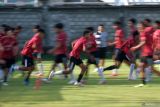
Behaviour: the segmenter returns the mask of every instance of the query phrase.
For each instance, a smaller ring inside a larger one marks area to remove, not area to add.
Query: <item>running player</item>
[[[92,59],[88,58],[87,65],[86,64],[87,68],[87,72],[86,70],[84,81],[87,79],[88,75],[89,66],[92,64],[94,64],[98,70],[99,76],[100,74],[101,79],[99,83],[100,84],[105,84],[106,82],[103,72],[102,73],[99,67],[98,62],[97,56],[98,58],[97,53],[97,48],[96,39],[93,33],[94,32],[94,28],[93,27],[89,27],[85,29],[89,31],[90,31],[91,34],[88,41],[86,45],[87,45],[89,53],[97,59],[93,61]]]
[[[49,74],[48,77],[49,79],[49,75],[53,72],[55,72],[55,68],[59,65],[58,64],[62,63],[64,67],[64,70],[66,70],[67,66],[67,35],[64,30],[64,25],[61,23],[56,24],[53,28],[54,30],[54,31],[56,34],[55,43],[56,43],[54,48],[48,51],[48,53],[53,55],[53,54],[55,55],[55,59],[54,64],[53,64]],[[70,80],[71,84],[73,82],[75,82],[73,75],[71,77],[71,82]],[[45,81],[47,81],[47,79],[42,79]],[[65,76],[67,76],[66,74]]]
[[[33,36],[31,39],[26,42],[22,51],[21,50],[22,60],[22,65],[24,66],[14,66],[14,69],[22,71],[28,71],[26,75],[25,76],[24,83],[25,85],[29,85],[30,81],[30,76],[32,72],[35,68],[34,64],[34,60],[38,58],[36,57],[35,59],[35,50],[40,50],[38,49],[42,50],[42,41],[44,37],[44,31],[43,29],[39,29],[37,35]]]
[[[105,64],[106,53],[107,49],[108,35],[106,31],[105,30],[105,26],[101,24],[101,25],[98,26],[98,31],[95,33],[94,34],[96,40],[97,48],[97,57],[99,61],[99,63],[98,63],[100,68],[103,69],[103,68]],[[97,70],[98,72],[98,69]]]
[[[134,51],[141,48],[141,62],[139,66],[140,70],[142,73],[142,84],[135,86],[136,87],[141,87],[145,85],[148,81],[147,79],[149,78],[146,76],[149,76],[144,73],[146,72],[150,72],[152,71],[157,74],[160,75],[160,73],[154,69],[153,64],[152,55],[153,57],[153,51],[152,44],[153,46],[152,42],[153,44],[152,37],[153,39],[151,32],[149,33],[150,30],[148,30],[148,27],[145,22],[140,22],[138,25],[138,30],[140,33],[140,43],[136,46],[132,47],[131,50],[131,51],[135,52]]]
[[[90,56],[93,61],[94,59],[94,57],[87,52],[87,49],[86,45],[90,36],[90,31],[84,31],[83,36],[72,43],[72,47],[73,47],[72,51],[70,53],[70,62],[68,68],[65,70],[55,72],[51,72],[50,78],[51,78],[55,75],[61,75],[68,74],[72,72],[73,72],[75,65],[77,65],[81,68],[81,72],[78,77],[77,82],[75,82],[75,85],[81,86],[82,85],[81,80],[86,71],[86,67],[83,63],[80,57],[80,55],[82,52],[86,52],[86,53],[88,56],[89,58]]]
[[[115,65],[110,66],[106,68],[104,68],[104,71],[107,70],[119,69],[123,61],[129,65],[129,66],[133,63],[134,59],[134,55],[133,54],[130,50],[130,48],[136,46],[138,44],[137,40],[139,39],[139,35],[138,31],[135,31],[132,36],[133,37],[128,38],[123,44],[119,51],[118,50],[117,57],[115,59]]]
[[[2,37],[1,36],[0,42],[2,46],[4,49],[1,53],[1,57],[5,62],[5,64],[2,64],[2,68],[4,72],[4,78],[3,85],[8,85],[7,81],[8,77],[9,70],[13,63],[14,65],[15,61],[15,56],[17,55],[18,49],[17,42],[14,36],[13,29],[11,28],[6,28],[6,35]]]
[[[134,60],[132,64],[130,66],[130,70],[128,78],[130,80],[135,80],[137,76],[134,76],[133,73],[136,66],[138,66],[138,64],[136,64],[136,59],[137,59],[139,55],[139,51],[135,51],[137,52],[134,52],[133,56],[134,54]],[[137,27],[136,26],[137,22],[136,19],[132,18],[128,20],[129,33],[129,37],[132,37],[134,32],[138,31],[137,30]]]
[[[115,48],[115,52],[114,59],[117,57],[121,47],[122,47],[124,40],[124,35],[125,37],[124,32],[121,27],[121,22],[119,21],[115,21],[113,24],[113,28],[115,31],[115,36],[114,34],[115,38],[114,42],[110,43],[109,44],[108,42],[109,46],[113,46],[114,44]],[[114,69],[112,73],[112,76],[117,76],[118,74],[118,70],[116,69]]]
[[[39,74],[44,74],[44,66],[42,62],[43,47],[43,45],[42,47],[43,43],[44,33],[45,33],[43,29],[40,29],[42,28],[38,25],[35,25],[32,30],[34,34],[33,38],[38,38],[38,42],[34,44],[36,48],[34,49],[33,54],[34,58],[36,61],[38,72],[35,73]]]
[[[156,30],[153,35],[153,48],[154,52],[153,57],[155,65],[156,64],[160,64],[160,21],[156,20],[158,21],[155,21],[155,26]]]

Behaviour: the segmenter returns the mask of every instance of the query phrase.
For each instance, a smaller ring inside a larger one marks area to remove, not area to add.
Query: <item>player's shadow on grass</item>
[[[125,86],[130,85],[136,85],[141,83],[141,79],[133,80],[128,80],[127,77],[115,77],[111,78],[107,78],[107,83],[105,84],[110,86],[111,85],[116,85],[114,86],[118,85],[116,86],[121,85],[127,85]],[[99,81],[99,78],[96,78],[92,77],[91,79],[90,77],[87,83],[87,85],[97,85]],[[151,85],[159,85],[160,79],[158,77],[154,77],[151,82],[148,83]]]
[[[65,86],[63,81],[59,80],[54,80],[53,83],[48,84],[44,84],[44,82],[39,90],[35,90],[34,88],[34,84],[35,80],[34,77],[31,82],[30,86],[24,86],[22,82],[23,79],[21,78],[15,78],[17,79],[13,79],[9,82],[9,86],[2,87],[2,89],[0,91],[0,102],[7,103],[12,102],[16,102],[21,103],[19,102],[25,103],[23,102],[32,103],[38,103],[58,101],[63,101],[63,98],[60,92],[63,87]]]

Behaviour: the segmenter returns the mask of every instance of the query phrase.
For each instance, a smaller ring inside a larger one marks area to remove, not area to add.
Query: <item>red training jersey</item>
[[[147,33],[149,32],[143,31],[145,32],[141,32],[140,35],[140,39],[141,41],[145,41],[146,42],[141,48],[141,56],[152,56],[153,55],[152,42],[153,42],[151,34]]]
[[[131,37],[127,39],[123,44],[121,48],[121,49],[131,60],[133,58],[133,54],[130,50],[130,48],[134,47],[136,45],[136,41],[132,38],[134,37]]]
[[[97,51],[97,46],[95,36],[92,34],[91,34],[86,45],[88,46],[86,46],[88,50],[90,53],[93,52]]]
[[[62,54],[66,54],[67,50],[67,44],[66,46],[67,42],[67,34],[64,32],[59,33],[56,37],[56,42],[57,44],[60,43],[60,47],[55,50],[54,53],[55,55]]]
[[[4,49],[5,50],[1,51],[1,58],[4,59],[9,59],[15,57],[14,52],[14,47],[17,46],[17,41],[14,36],[3,36],[2,38],[1,36],[0,42],[2,46]]]
[[[159,50],[160,50],[160,29],[159,29],[155,31],[153,35],[153,47],[154,51]]]
[[[42,39],[39,35],[38,33],[34,35],[30,40],[26,42],[22,51],[21,52],[22,55],[26,55],[27,56],[32,57],[32,54],[35,52],[41,53],[42,51]],[[35,48],[32,47],[35,46]]]
[[[121,49],[120,48],[122,47],[124,38],[124,33],[122,29],[117,29],[115,33],[115,43],[116,41],[115,48]]]
[[[86,47],[87,41],[88,40],[84,37],[80,37],[82,38],[77,39],[74,43],[72,51],[70,53],[70,57],[74,57],[78,59],[80,58],[81,51],[82,52],[84,51],[82,50]]]

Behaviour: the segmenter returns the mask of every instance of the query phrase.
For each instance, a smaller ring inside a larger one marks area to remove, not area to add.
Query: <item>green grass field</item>
[[[86,86],[84,87],[78,87],[70,85],[67,85],[68,80],[61,80],[57,78],[54,78],[51,84],[43,84],[40,90],[34,90],[34,83],[35,79],[33,76],[32,80],[31,85],[27,87],[23,85],[22,78],[20,74],[16,73],[10,81],[8,86],[3,87],[0,91],[0,107],[160,107],[160,79],[156,76],[154,76],[154,78],[152,82],[147,86],[138,88],[134,88],[133,86],[139,84],[140,80],[133,81],[129,81],[127,80],[129,68],[127,66],[123,65],[122,64],[122,68],[120,70],[120,76],[114,78],[110,76],[111,72],[105,72],[108,82],[106,85],[97,85],[99,80],[98,74],[94,72],[93,73],[94,69],[93,65],[90,69],[90,77]],[[51,64],[53,62],[46,61],[44,62],[45,66],[46,72],[48,72]],[[106,66],[112,64],[111,60],[107,60],[106,62]],[[79,72],[79,68],[74,69],[75,74],[76,76]]]

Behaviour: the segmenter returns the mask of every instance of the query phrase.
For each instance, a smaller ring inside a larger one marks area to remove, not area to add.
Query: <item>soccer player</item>
[[[91,34],[86,45],[87,45],[89,53],[97,59],[93,61],[92,59],[88,58],[87,63],[86,67],[87,65],[87,70],[85,74],[84,83],[85,81],[88,77],[88,73],[89,67],[91,64],[94,64],[98,70],[99,76],[100,74],[101,79],[99,83],[100,84],[105,84],[106,82],[103,72],[100,70],[97,57],[98,57],[97,54],[97,48],[96,39],[93,33],[94,32],[94,28],[92,27],[87,27],[86,30],[90,31]]]
[[[42,47],[43,43],[44,33],[45,33],[43,29],[40,29],[42,28],[38,25],[35,25],[32,30],[34,34],[33,38],[37,38],[36,37],[39,39],[37,43],[34,44],[36,48],[34,49],[33,54],[35,60],[37,65],[38,72],[35,73],[39,74],[44,74],[44,66],[42,62],[43,47],[43,45]]]
[[[130,72],[128,78],[130,80],[135,80],[136,79],[136,75],[134,79],[133,73],[136,66],[138,66],[138,64],[136,64],[136,59],[138,58],[139,52],[140,51],[135,51],[137,52],[134,52],[133,56],[134,54],[134,60],[132,64],[130,66]],[[129,37],[132,37],[134,32],[137,32],[137,27],[136,26],[137,22],[136,19],[132,18],[128,20],[129,33]]]
[[[155,21],[155,26],[156,30],[153,35],[153,48],[154,52],[153,57],[155,65],[156,64],[160,64],[160,21],[156,20],[158,21]]]
[[[66,32],[64,30],[64,25],[61,23],[56,24],[53,28],[55,33],[56,33],[55,42],[55,47],[47,52],[50,54],[55,55],[55,59],[54,64],[53,64],[49,74],[48,77],[48,79],[51,73],[52,75],[52,72],[55,72],[55,68],[59,65],[58,64],[62,63],[64,67],[65,71],[67,67],[67,37],[68,39]],[[72,74],[70,84],[73,82],[75,82],[73,75]],[[47,81],[47,79],[42,79],[45,81]],[[65,76],[67,76],[66,74]]]
[[[152,41],[153,35],[152,36],[151,32],[148,32],[151,30],[148,30],[148,27],[144,21],[143,21],[139,23],[138,26],[138,30],[140,33],[140,43],[137,45],[131,48],[131,51],[135,52],[134,51],[141,48],[141,62],[139,66],[140,70],[142,73],[142,84],[140,84],[134,87],[141,87],[145,85],[148,81],[147,79],[146,79],[148,75],[147,76],[145,72],[152,72],[152,71],[157,74],[160,75],[160,73],[154,69],[153,64],[152,55],[153,57],[153,50],[152,46],[153,40]]]
[[[80,56],[82,52],[86,52],[86,55],[92,59],[94,60],[94,57],[87,52],[87,48],[86,45],[90,36],[90,31],[84,31],[83,36],[78,39],[72,43],[72,48],[73,48],[71,52],[70,53],[70,62],[68,68],[65,70],[54,72],[52,72],[52,74],[50,76],[51,79],[54,75],[61,75],[68,74],[72,72],[73,72],[75,65],[77,65],[81,68],[81,72],[78,77],[77,82],[75,82],[75,85],[81,86],[82,85],[81,80],[82,79],[84,74],[85,74],[86,70],[86,66],[84,65],[82,60],[81,60]]]
[[[24,66],[14,66],[14,69],[22,71],[28,71],[26,75],[25,76],[24,83],[25,85],[29,85],[30,81],[30,76],[33,70],[35,69],[34,60],[38,58],[36,57],[35,59],[35,50],[40,50],[38,49],[42,50],[42,41],[44,37],[44,33],[45,33],[43,29],[38,29],[39,34],[38,32],[36,36],[35,34],[31,39],[26,42],[24,46],[22,52],[21,50],[22,60],[22,65]]]
[[[4,72],[4,76],[3,85],[8,85],[7,81],[8,77],[9,70],[13,63],[14,65],[15,61],[15,56],[17,55],[18,49],[17,42],[14,36],[13,29],[8,27],[8,28],[5,29],[6,35],[0,38],[0,42],[4,50],[2,51],[1,52],[1,57],[5,62],[6,63],[1,65],[3,66],[1,66]]]
[[[97,48],[97,57],[99,60],[99,67],[103,69],[103,68],[105,64],[106,53],[107,49],[108,35],[106,31],[105,30],[105,26],[101,24],[101,25],[98,26],[98,31],[95,33],[94,34],[96,40]]]
[[[119,69],[123,61],[129,65],[130,66],[134,61],[134,56],[132,52],[131,53],[130,48],[136,46],[138,44],[137,40],[139,39],[139,35],[138,31],[135,31],[132,36],[133,37],[128,38],[123,44],[117,54],[117,57],[115,59],[115,64],[111,66],[104,68],[104,71],[107,70]]]
[[[114,57],[116,58],[117,57],[121,47],[122,47],[124,40],[124,36],[125,38],[124,32],[121,27],[121,22],[119,21],[115,21],[113,24],[113,28],[115,31],[115,36],[114,34],[115,38],[114,42],[108,43],[109,46],[113,46],[114,44],[115,48],[115,52],[114,55],[115,53]],[[114,69],[112,72],[112,76],[117,76],[118,74],[118,69]]]

